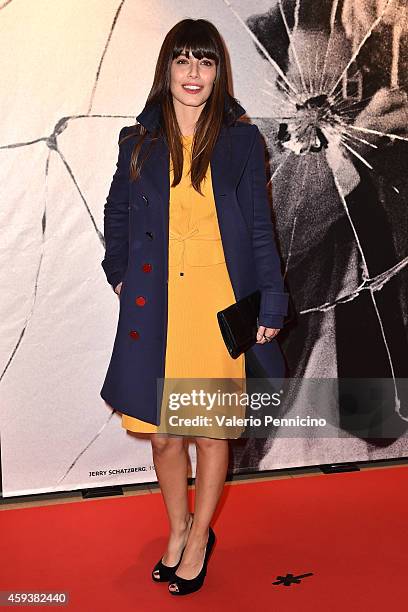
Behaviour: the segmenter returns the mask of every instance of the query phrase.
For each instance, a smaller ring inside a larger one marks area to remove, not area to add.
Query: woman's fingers
[[[268,328],[264,326],[260,326],[258,327],[257,336],[257,343],[259,343],[263,344],[266,342],[271,341],[267,339],[267,337],[271,339],[276,336],[279,331],[279,329],[272,328]]]
[[[401,135],[407,134],[408,114],[408,100],[406,92],[399,90],[393,90],[386,88],[381,88],[373,97],[371,101],[367,106],[355,119],[354,126],[378,131],[385,135],[395,133]],[[368,135],[367,139],[375,143],[380,139],[381,135]]]
[[[258,328],[257,335],[257,340],[259,343],[262,339],[264,334],[264,330],[267,329],[263,326],[259,326]]]

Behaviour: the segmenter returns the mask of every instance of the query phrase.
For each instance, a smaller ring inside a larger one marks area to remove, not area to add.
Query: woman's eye
[[[212,66],[212,64],[210,60],[203,60],[203,63],[207,66]],[[178,64],[182,62],[186,62],[188,60],[184,59],[180,59],[176,61],[176,64]]]

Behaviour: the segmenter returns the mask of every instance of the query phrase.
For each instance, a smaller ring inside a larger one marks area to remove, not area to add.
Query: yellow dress
[[[235,359],[229,355],[219,328],[216,313],[234,302],[235,298],[225,260],[212,187],[210,165],[201,187],[204,198],[190,185],[190,173],[192,136],[183,136],[183,174],[181,182],[170,190],[169,217],[169,270],[168,293],[168,324],[165,366],[165,391],[161,408],[160,427],[122,413],[122,426],[129,431],[144,433],[175,433],[179,435],[202,436],[217,438],[237,438],[244,429],[242,425],[235,426],[217,423],[208,424],[201,419],[199,426],[179,426],[168,428],[167,416],[191,416],[213,417],[216,412],[239,419],[245,417],[245,406],[227,406],[212,408],[190,408],[168,409],[168,391],[203,388],[216,394],[217,389],[230,394],[233,389],[237,394],[245,392],[245,363],[244,354]],[[173,170],[170,162],[170,186],[173,179]],[[190,383],[193,378],[199,384],[205,378],[204,385]],[[210,379],[217,379],[212,386]],[[183,387],[182,380],[188,385]]]

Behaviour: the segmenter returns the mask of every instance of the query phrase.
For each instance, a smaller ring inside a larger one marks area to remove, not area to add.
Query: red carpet
[[[60,609],[80,611],[135,611],[198,610],[277,611],[343,611],[361,612],[390,610],[397,612],[407,609],[408,492],[407,487],[408,467],[397,467],[349,473],[291,478],[281,480],[226,486],[213,527],[218,538],[208,565],[208,573],[203,589],[191,595],[177,598],[167,593],[167,583],[157,584],[150,579],[151,568],[164,551],[167,525],[161,495],[154,493],[141,496],[112,498],[1,512],[2,565],[0,579],[0,590],[69,591],[70,603]],[[273,585],[278,576],[310,574],[297,584]],[[19,606],[12,609],[34,609],[26,606]]]

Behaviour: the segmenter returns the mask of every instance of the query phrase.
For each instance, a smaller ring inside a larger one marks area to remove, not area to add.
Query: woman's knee
[[[228,440],[208,438],[206,437],[195,437],[195,442],[197,449],[204,450],[208,450],[225,449],[225,447],[228,447]]]
[[[184,443],[183,438],[179,437],[169,436],[157,434],[151,434],[151,442],[153,451],[157,454],[168,452],[179,452],[183,449]]]

